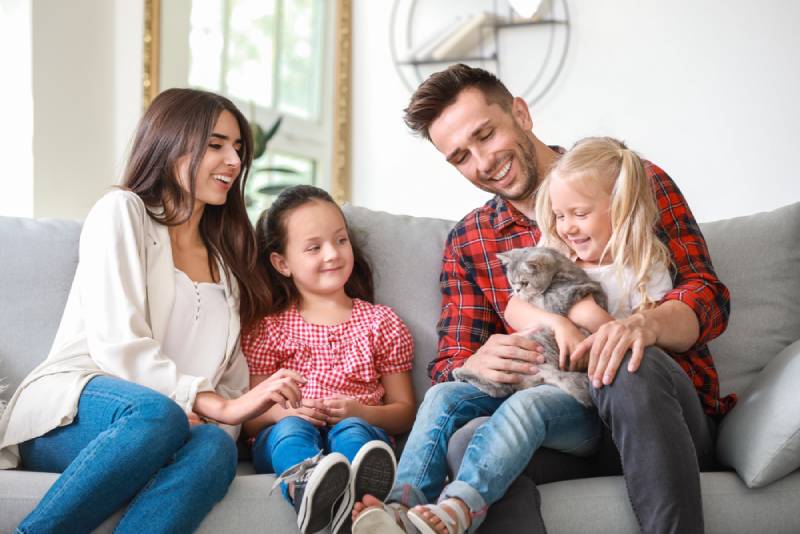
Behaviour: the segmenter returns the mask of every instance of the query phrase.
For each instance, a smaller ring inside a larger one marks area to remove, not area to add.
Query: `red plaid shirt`
[[[534,246],[540,237],[540,231],[536,224],[500,197],[496,197],[466,216],[451,231],[445,248],[440,284],[442,295],[442,307],[438,328],[439,339],[438,356],[427,367],[433,382],[452,380],[452,371],[463,364],[492,334],[512,331],[503,317],[510,295],[510,287],[496,254],[516,248]],[[711,356],[706,344],[726,330],[729,311],[729,291],[717,278],[702,234],[681,192],[669,176],[654,164],[644,161],[645,169],[651,179],[660,212],[660,225],[656,229],[657,235],[669,248],[676,268],[673,274],[674,289],[666,294],[662,300],[678,300],[690,306],[697,315],[701,329],[699,339],[689,351],[672,355],[692,380],[706,412],[711,415],[723,415],[735,404],[736,398],[732,394],[720,400],[718,376]]]
[[[330,326],[307,323],[294,306],[281,314],[265,317],[248,337],[243,339],[243,351],[252,375],[270,375],[282,368],[293,370],[304,376],[307,381],[301,388],[304,398],[317,399],[340,395],[355,398],[365,405],[381,405],[384,393],[380,380],[382,375],[411,371],[413,355],[413,342],[407,327],[389,307],[354,299],[351,317],[342,324]]]

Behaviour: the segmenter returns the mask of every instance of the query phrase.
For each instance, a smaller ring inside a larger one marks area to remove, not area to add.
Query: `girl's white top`
[[[634,288],[635,276],[631,269],[626,268],[622,277],[619,280],[614,264],[609,264],[595,267],[584,267],[584,270],[592,280],[600,283],[608,298],[608,313],[616,319],[623,319],[631,315],[641,302],[640,293]],[[668,269],[662,265],[656,265],[651,269],[646,290],[647,294],[652,301],[656,303],[668,292],[674,287]]]
[[[246,361],[241,352],[239,340],[239,295],[235,280],[228,277],[224,265],[217,265],[229,314],[222,335],[223,352],[218,365],[209,367],[210,373],[195,374],[183,370],[163,346],[175,298],[175,270],[168,228],[149,217],[142,199],[130,191],[115,190],[102,197],[92,208],[83,225],[79,248],[79,261],[63,315],[49,355],[21,383],[0,419],[0,469],[16,467],[19,463],[18,444],[73,422],[82,389],[91,378],[101,375],[113,376],[149,387],[172,399],[186,412],[191,411],[198,392],[213,391],[225,398],[236,398],[247,390],[249,379]],[[221,427],[236,436],[239,427]]]
[[[175,269],[175,299],[162,346],[165,353],[169,354],[180,372],[195,376],[212,376],[221,364],[225,353],[225,341],[227,337],[229,310],[226,304],[224,288],[221,284],[197,282],[193,281],[182,271]]]

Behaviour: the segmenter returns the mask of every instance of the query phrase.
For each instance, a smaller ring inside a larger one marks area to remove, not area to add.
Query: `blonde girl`
[[[553,247],[565,253],[603,286],[610,299],[608,313],[595,304],[591,297],[576,306],[570,316],[593,332],[606,322],[627,317],[638,311],[653,307],[672,287],[669,269],[671,261],[667,246],[657,237],[658,211],[653,192],[640,158],[620,141],[608,137],[584,138],[557,161],[537,191],[536,204],[536,220],[542,233],[538,246]],[[554,328],[561,352],[561,366],[575,370],[581,367],[581,361],[566,361],[584,337],[569,319],[544,312],[512,298],[505,316],[511,325],[522,329],[544,324]]]

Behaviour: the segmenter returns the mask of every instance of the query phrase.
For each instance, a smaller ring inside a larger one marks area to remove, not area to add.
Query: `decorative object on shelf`
[[[511,7],[521,18],[525,19],[538,20],[542,18],[550,7],[550,0],[507,0]]]
[[[434,0],[395,0],[391,13],[389,37],[391,54],[398,74],[410,93],[429,75],[453,63],[463,63],[481,67],[498,75],[514,94],[520,95],[533,105],[540,101],[553,86],[565,63],[570,39],[570,24],[567,0],[463,0],[445,3]]]

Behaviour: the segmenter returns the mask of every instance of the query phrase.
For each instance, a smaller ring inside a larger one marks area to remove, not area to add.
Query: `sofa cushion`
[[[0,293],[0,375],[9,387],[1,396],[7,400],[24,377],[47,356],[61,318],[77,265],[80,224],[72,221],[58,220],[35,220],[24,218],[0,217],[0,249],[3,255],[0,265],[0,279],[2,286]]]
[[[800,396],[796,394],[800,379],[800,340],[785,349],[765,367],[748,388],[742,393],[736,406],[723,420],[720,426],[717,445],[718,459],[724,464],[734,467],[748,487],[755,488],[764,486],[792,472],[800,466]]]
[[[413,378],[417,400],[421,400],[431,383],[426,368],[437,352],[437,338],[435,326],[438,320],[441,303],[438,278],[441,267],[441,260],[447,235],[454,223],[450,221],[391,214],[345,204],[343,209],[353,233],[353,238],[362,246],[375,274],[376,298],[378,302],[392,307],[408,326],[415,343]]]
[[[785,348],[800,338],[800,247],[796,244],[800,227],[800,202],[769,212],[702,224],[701,228],[706,238],[717,274],[731,292],[731,313],[727,331],[709,346],[720,375],[721,390],[724,395],[730,392],[741,393],[766,364]]]

